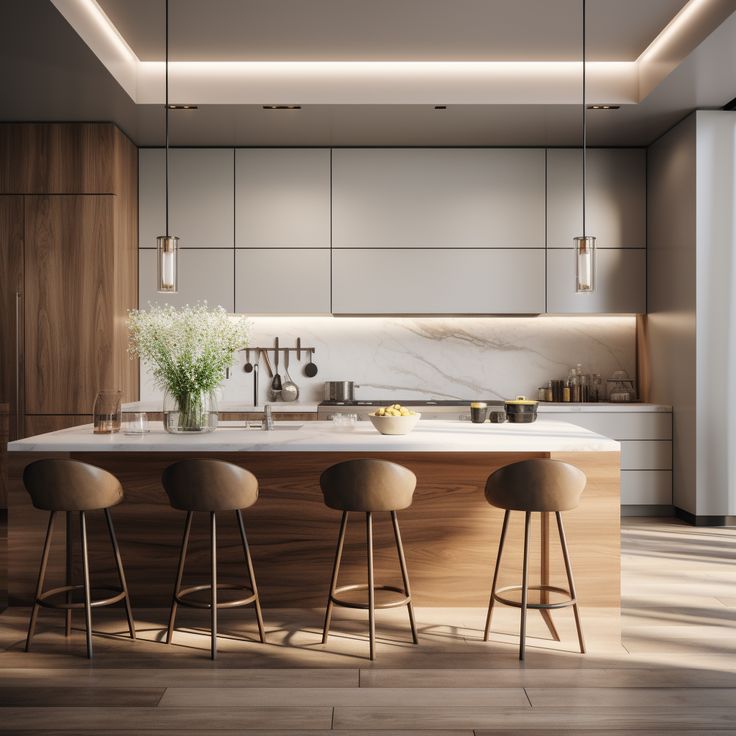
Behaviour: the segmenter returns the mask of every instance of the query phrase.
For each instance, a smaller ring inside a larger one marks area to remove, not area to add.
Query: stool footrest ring
[[[368,592],[369,586],[366,584],[356,584],[338,587],[330,597],[333,604],[341,607],[364,610],[369,610],[369,603],[350,598],[341,597],[342,594],[354,592]],[[379,591],[398,594],[395,596],[390,596],[388,600],[380,602],[374,602],[374,609],[382,609],[398,607],[406,605],[411,602],[411,596],[402,588],[386,585],[377,585],[373,587],[374,593]]]
[[[50,602],[48,599],[59,595],[85,589],[82,584],[57,587],[44,592],[35,600],[40,606],[51,609],[71,610],[84,609],[85,605],[83,601],[77,602],[59,602],[61,603]],[[114,594],[107,598],[91,600],[91,608],[108,606],[123,600],[126,596],[125,591],[118,588],[100,586],[92,589],[98,591],[106,591]]]
[[[543,603],[527,602],[527,609],[539,610],[558,609],[571,606],[576,603],[576,598],[572,597],[569,590],[555,586],[543,585],[531,585],[526,587],[528,591],[537,591],[561,594],[566,597],[563,601]],[[500,603],[521,609],[522,605],[520,601],[511,599],[503,596],[501,594],[508,591],[522,591],[522,586],[520,585],[502,587],[494,592],[494,599]]]
[[[188,596],[201,591],[211,591],[212,587],[209,583],[180,589],[174,596],[177,603],[184,606],[201,609],[211,609],[212,606],[210,601],[189,600]],[[215,586],[217,590],[230,590],[247,591],[251,595],[240,599],[217,602],[216,609],[241,607],[256,602],[257,596],[250,587],[224,583],[219,583]]]

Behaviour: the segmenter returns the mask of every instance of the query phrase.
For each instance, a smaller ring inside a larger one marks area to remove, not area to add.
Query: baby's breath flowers
[[[149,369],[158,387],[168,392],[183,405],[189,397],[213,391],[224,378],[226,369],[232,365],[235,351],[247,346],[251,324],[244,318],[228,314],[222,307],[210,308],[204,303],[179,308],[151,305],[145,310],[130,310],[128,319],[129,335],[129,352],[132,357],[139,357]]]

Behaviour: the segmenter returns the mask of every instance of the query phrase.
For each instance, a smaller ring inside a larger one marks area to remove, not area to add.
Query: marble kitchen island
[[[108,469],[122,481],[126,498],[113,512],[134,606],[168,607],[185,514],[171,509],[160,483],[161,472],[170,462],[188,456],[221,458],[248,468],[260,479],[260,499],[244,514],[264,609],[324,606],[339,523],[340,513],[323,506],[319,474],[332,463],[355,457],[382,457],[404,464],[416,473],[418,482],[413,505],[399,516],[415,601],[420,606],[486,606],[503,514],[486,503],[483,492],[486,478],[495,468],[527,457],[551,457],[574,463],[586,473],[588,482],[580,507],[564,516],[581,606],[619,610],[620,598],[619,443],[566,422],[540,420],[531,424],[473,425],[465,422],[421,421],[409,436],[380,436],[367,421],[347,430],[325,421],[278,425],[270,432],[226,425],[206,435],[169,435],[157,422],[145,437],[92,435],[91,424],[10,442],[9,541],[9,597],[12,605],[26,605],[32,597],[47,515],[33,508],[20,480],[24,465],[42,456],[70,457]],[[565,573],[554,526],[535,515],[531,575],[562,585]],[[220,579],[241,579],[245,572],[235,520],[224,517],[218,522]],[[375,521],[376,581],[391,584],[399,575],[389,516],[378,514]],[[364,582],[364,519],[354,513],[348,531],[340,583]],[[91,517],[93,585],[115,577],[102,519]],[[523,514],[513,514],[500,585],[519,582]],[[206,574],[209,556],[205,517],[195,520],[185,580]],[[60,579],[64,562],[61,544],[52,552],[51,574]]]

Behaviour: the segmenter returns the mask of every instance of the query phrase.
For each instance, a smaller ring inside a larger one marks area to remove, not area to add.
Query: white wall
[[[696,115],[697,137],[696,209],[697,213],[697,428],[697,515],[736,515],[736,415],[733,410],[736,398],[736,112],[712,111],[698,111]]]
[[[696,514],[696,288],[694,275],[696,263],[696,220],[694,207],[696,192],[696,118],[692,114],[648,150],[648,221],[647,286],[648,314],[646,321],[651,377],[650,401],[673,405],[673,505]]]
[[[522,393],[536,396],[536,388],[552,378],[565,376],[569,367],[580,361],[588,371],[600,372],[604,379],[617,369],[627,370],[633,377],[635,369],[635,316],[557,317],[544,316],[528,318],[442,318],[420,319],[392,318],[278,317],[258,317],[252,319],[254,329],[251,344],[273,345],[273,338],[278,335],[282,346],[295,344],[296,337],[301,337],[303,345],[316,346],[315,361],[319,368],[319,374],[311,380],[303,376],[301,367],[292,367],[292,377],[301,388],[301,401],[321,401],[324,380],[354,380],[360,385],[357,398],[441,399],[508,398]],[[242,372],[243,354],[231,378],[223,384],[225,399],[252,403],[252,375]],[[146,400],[159,397],[145,377],[141,387],[141,399]],[[261,383],[266,384],[263,370]]]

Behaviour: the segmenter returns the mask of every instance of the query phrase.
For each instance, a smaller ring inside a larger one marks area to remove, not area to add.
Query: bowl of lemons
[[[414,428],[421,417],[421,414],[399,404],[392,404],[394,405],[379,408],[374,412],[369,414],[369,418],[373,425],[381,434],[388,435],[404,435],[410,433]]]

